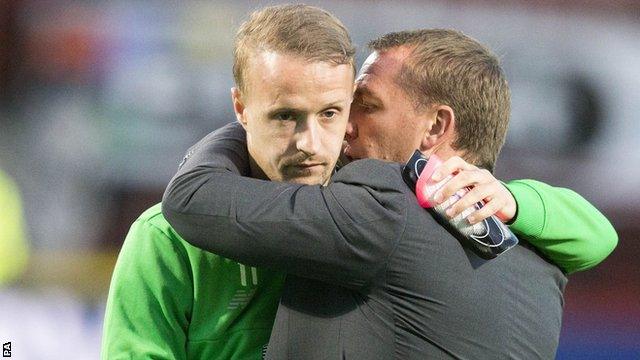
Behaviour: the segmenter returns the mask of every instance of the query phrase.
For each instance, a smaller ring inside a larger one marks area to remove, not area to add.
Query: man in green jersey
[[[284,277],[281,273],[245,266],[193,247],[183,240],[169,225],[156,205],[144,213],[133,225],[122,249],[113,276],[105,319],[102,358],[173,358],[260,359],[262,348],[268,341]],[[311,184],[322,184],[327,182],[339,154],[351,100],[353,77],[353,49],[346,30],[334,16],[316,8],[305,6],[278,6],[264,9],[254,14],[240,30],[236,44],[234,74],[244,73],[241,81],[236,75],[238,89],[233,93],[236,111],[256,111],[253,107],[242,102],[242,96],[257,96],[262,103],[285,102],[289,110],[312,109],[318,120],[327,122],[335,117],[337,125],[320,134],[313,134],[303,127],[294,131],[299,147],[311,146],[323,161],[296,169],[294,159],[283,156],[291,139],[270,126],[256,131],[272,131],[270,136],[262,137],[265,156],[274,160],[274,167],[261,169],[269,179]],[[593,265],[608,255],[610,247],[597,245],[600,240],[614,239],[609,223],[589,204],[573,192],[544,206],[566,208],[563,217],[592,228],[594,232],[567,240],[575,246],[559,246],[542,242],[550,259],[575,259],[562,269],[566,272]],[[482,179],[492,186],[491,194],[502,210],[517,203],[518,209],[527,208],[531,190],[550,195],[561,190],[538,183],[522,181],[527,186],[513,186],[513,196],[495,180]],[[529,226],[543,221],[536,212],[519,211],[512,231],[531,235],[534,246],[545,234]],[[313,85],[277,82],[288,75],[306,76],[314,79]],[[271,125],[287,120],[291,112],[270,112]],[[284,62],[301,72],[294,74],[277,71]],[[207,141],[226,136],[223,131],[208,135]],[[573,212],[575,204],[581,204],[582,213]],[[290,51],[292,44],[297,44],[295,55]],[[269,87],[283,91],[276,93],[267,91]],[[262,53],[258,48],[271,50]]]

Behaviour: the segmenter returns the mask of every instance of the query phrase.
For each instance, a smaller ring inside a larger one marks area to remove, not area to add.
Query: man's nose
[[[318,122],[314,119],[311,118],[298,123],[296,146],[298,150],[305,153],[310,156],[315,154],[319,151],[320,141],[320,131]]]

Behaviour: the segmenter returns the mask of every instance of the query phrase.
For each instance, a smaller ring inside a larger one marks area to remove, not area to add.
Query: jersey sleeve
[[[404,188],[399,169],[379,161],[363,160],[347,165],[335,175],[331,184],[325,187],[273,182],[243,177],[222,162],[198,160],[200,151],[207,151],[201,146],[182,167],[170,183],[163,199],[163,214],[180,236],[192,245],[245,264],[282,270],[288,273],[354,288],[361,287],[369,283],[384,265],[404,230],[406,212]]]
[[[102,345],[102,359],[127,359],[134,358],[173,359],[186,359],[186,347],[187,333],[193,300],[193,282],[185,249],[165,235],[161,230],[144,221],[138,220],[131,227],[120,253],[112,276],[105,317]]]
[[[617,245],[618,237],[616,231],[606,217],[584,198],[570,189],[555,187],[533,180],[515,180],[506,184],[507,188],[511,191],[518,205],[517,215],[510,227],[517,235],[527,240],[561,268],[567,274],[591,268],[605,259]]]

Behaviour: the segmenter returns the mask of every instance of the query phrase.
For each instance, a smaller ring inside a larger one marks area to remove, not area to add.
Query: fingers
[[[467,162],[463,159],[457,156],[455,156],[450,158],[437,168],[432,175],[432,180],[439,181],[443,179],[449,175],[462,170],[475,170],[479,168]]]
[[[489,217],[495,214],[504,206],[504,202],[495,198],[494,200],[488,202],[480,209],[474,212],[467,217],[468,222],[473,225],[474,224],[480,222]]]
[[[450,158],[437,168],[431,178],[434,182],[440,181],[450,175],[455,174],[445,185],[434,194],[434,200],[437,204],[441,204],[461,189],[470,188],[468,192],[446,210],[447,215],[452,218],[459,215],[466,209],[478,202],[486,203],[481,209],[472,212],[466,219],[473,225],[495,214],[503,222],[509,221],[515,216],[517,205],[513,196],[488,170],[479,168],[467,162],[461,158],[456,156]]]
[[[462,189],[492,182],[495,179],[487,170],[475,168],[476,169],[461,170],[452,178],[439,190],[434,195],[434,200],[439,204],[447,199],[458,191]]]
[[[472,189],[463,196],[457,201],[447,208],[446,213],[448,216],[452,218],[458,215],[468,208],[479,202],[482,202],[485,197],[490,193],[486,186],[477,186]]]
[[[517,207],[515,200],[509,191],[498,181],[495,180],[485,184],[476,185],[446,210],[446,214],[451,218],[456,217],[468,208],[479,202],[484,203],[483,207],[470,213],[466,218],[470,224],[475,224],[495,214],[502,222],[508,222],[514,217]]]
[[[479,202],[484,203],[484,205],[481,209],[474,211],[467,216],[467,220],[472,224],[479,222],[497,213],[505,204],[505,199],[499,195],[498,190],[492,182],[491,184],[479,185],[472,189],[459,200],[446,210],[446,214],[452,218],[457,216],[470,207]]]

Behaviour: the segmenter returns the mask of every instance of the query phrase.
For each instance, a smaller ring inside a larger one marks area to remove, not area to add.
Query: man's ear
[[[246,129],[247,124],[246,117],[244,113],[245,109],[245,106],[243,102],[240,90],[236,87],[231,88],[231,93],[234,111],[238,122]]]
[[[425,132],[420,145],[420,150],[425,154],[433,152],[437,148],[443,145],[452,145],[448,143],[454,139],[456,121],[454,112],[452,108],[446,105],[435,105],[427,112],[429,124]]]

